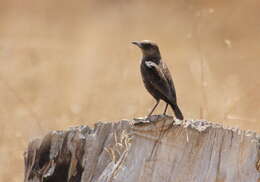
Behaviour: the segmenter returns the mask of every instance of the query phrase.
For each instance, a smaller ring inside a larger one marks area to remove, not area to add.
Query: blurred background
[[[178,101],[186,119],[204,119],[244,129],[249,129],[260,132],[260,125],[258,119],[260,115],[260,82],[259,78],[260,56],[259,46],[260,38],[259,8],[260,4],[259,0],[226,0],[175,0],[171,1],[135,0],[98,0],[50,0],[40,1],[0,0],[0,97],[1,101],[0,110],[0,181],[11,181],[16,182],[23,180],[23,154],[29,141],[36,137],[40,137],[51,130],[59,130],[78,125],[91,125],[98,121],[117,121],[124,118],[130,119],[148,114],[155,102],[151,96],[145,91],[140,75],[139,66],[141,53],[138,48],[129,43],[134,40],[150,39],[158,43],[163,57],[171,70],[177,91]],[[155,113],[162,113],[164,105],[162,102]],[[170,108],[167,113],[172,115]]]

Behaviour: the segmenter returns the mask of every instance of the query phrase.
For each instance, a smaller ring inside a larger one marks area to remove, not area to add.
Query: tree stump
[[[204,121],[195,121],[187,120],[182,122],[178,121],[173,122],[173,117],[158,115],[160,116],[152,116],[148,121],[144,119],[124,120],[114,123],[97,123],[93,129],[86,126],[82,126],[71,128],[65,131],[53,131],[48,134],[42,139],[36,139],[30,142],[27,150],[25,153],[25,182],[95,182],[210,182],[255,182],[259,181],[260,173],[259,137],[256,133],[232,128],[225,128],[221,125]]]

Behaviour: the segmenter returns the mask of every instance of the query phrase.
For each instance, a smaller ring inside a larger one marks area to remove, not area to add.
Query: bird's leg
[[[168,107],[168,103],[166,103],[165,109],[163,113],[163,115],[166,115],[166,112]]]
[[[160,101],[161,100],[156,100],[156,104],[155,105],[148,115],[147,118],[149,118],[152,114],[155,109],[158,105]]]

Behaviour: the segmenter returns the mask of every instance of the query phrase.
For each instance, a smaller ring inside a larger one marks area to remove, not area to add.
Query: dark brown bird
[[[137,41],[131,42],[138,46],[142,51],[143,55],[141,63],[141,73],[144,84],[149,93],[155,98],[156,104],[148,115],[148,117],[152,115],[153,112],[158,105],[161,99],[166,102],[166,106],[164,111],[164,115],[167,110],[168,104],[171,106],[175,114],[176,118],[183,120],[183,115],[177,104],[176,91],[173,83],[172,78],[167,66],[163,61],[160,54],[159,48],[156,43],[146,40],[142,41]]]

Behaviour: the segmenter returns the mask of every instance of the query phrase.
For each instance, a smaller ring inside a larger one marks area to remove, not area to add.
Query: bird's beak
[[[141,48],[141,43],[137,41],[133,41],[132,44],[136,45]]]

